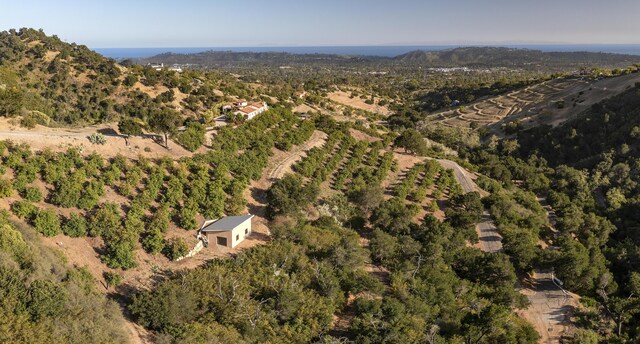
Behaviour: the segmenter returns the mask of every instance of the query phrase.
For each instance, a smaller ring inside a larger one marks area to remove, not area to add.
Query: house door
[[[225,237],[219,237],[218,235],[217,240],[217,244],[223,246],[227,246],[227,238]]]

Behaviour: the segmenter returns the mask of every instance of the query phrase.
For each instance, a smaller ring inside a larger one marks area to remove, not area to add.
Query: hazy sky
[[[93,48],[116,47],[198,47],[352,45],[494,44],[543,43],[640,43],[640,0],[345,0],[177,0],[173,1],[121,0],[0,0],[0,30],[26,27],[43,28],[47,34],[56,34],[62,39],[87,45]]]

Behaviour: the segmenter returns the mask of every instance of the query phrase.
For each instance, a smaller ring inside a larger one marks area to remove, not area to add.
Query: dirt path
[[[249,188],[245,192],[245,196],[249,213],[255,215],[252,225],[253,234],[249,238],[238,245],[237,249],[244,249],[265,242],[269,239],[270,233],[266,217],[267,201],[267,191],[275,180],[283,177],[286,173],[291,171],[291,167],[305,155],[307,151],[314,147],[318,147],[324,144],[326,140],[326,133],[315,130],[309,140],[299,146],[295,146],[288,152],[281,151],[274,148],[274,154],[270,159],[268,165],[264,170],[261,178],[257,181],[252,181]]]
[[[281,179],[286,173],[291,172],[291,167],[304,156],[312,148],[321,146],[325,143],[327,135],[323,132],[315,130],[309,140],[303,144],[291,150],[288,155],[283,158],[269,171],[268,176],[269,179]]]

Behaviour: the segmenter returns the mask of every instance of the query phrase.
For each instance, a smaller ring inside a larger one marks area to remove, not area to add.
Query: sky
[[[50,35],[54,34],[66,41],[84,44],[92,48],[158,47],[336,46],[345,45],[535,44],[640,44],[640,0],[351,0],[153,0],[0,0],[0,30],[25,27],[40,28]]]

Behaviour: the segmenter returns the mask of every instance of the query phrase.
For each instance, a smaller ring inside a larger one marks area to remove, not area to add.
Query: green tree
[[[122,222],[118,206],[114,203],[104,203],[90,215],[88,223],[88,234],[93,237],[102,236],[112,237],[122,229]]]
[[[6,88],[0,88],[0,114],[6,117],[10,117],[18,115],[24,104],[24,95],[22,91],[15,87],[10,87]]]
[[[182,146],[188,150],[194,152],[204,144],[205,140],[205,135],[206,131],[204,125],[197,122],[191,122],[187,123],[186,130],[176,136],[176,141]]]
[[[45,210],[41,210],[37,212],[33,220],[33,224],[36,230],[41,233],[48,237],[54,236],[60,233],[61,229],[60,223],[60,219],[55,212],[51,209],[47,209]]]
[[[169,149],[168,144],[168,136],[175,133],[178,127],[182,121],[180,114],[176,111],[170,108],[165,107],[160,110],[156,110],[151,113],[148,122],[151,129],[156,132],[164,135],[165,148]]]
[[[190,249],[186,241],[182,238],[173,238],[165,241],[164,253],[167,257],[169,259],[174,261],[180,258],[185,256],[189,253]]]
[[[78,214],[72,213],[65,223],[62,229],[65,235],[72,237],[82,237],[86,236],[87,232],[87,224],[85,218]]]
[[[267,194],[268,204],[268,212],[271,217],[281,214],[294,214],[304,207],[310,202],[315,200],[318,191],[312,187],[304,187],[302,178],[298,175],[288,174],[281,179],[273,183]]]
[[[148,231],[143,235],[142,246],[145,251],[151,254],[157,254],[163,251],[165,244],[162,232],[158,229],[152,229]]]
[[[125,118],[118,123],[118,129],[121,134],[125,136],[125,142],[128,147],[128,138],[131,136],[138,136],[142,135],[142,127],[139,122],[135,119],[131,118]]]
[[[178,216],[179,216],[179,225],[183,228],[188,230],[192,230],[197,229],[197,221],[196,217],[198,213],[198,207],[193,200],[187,199],[184,204],[180,209]]]
[[[356,193],[354,199],[355,203],[366,213],[368,213],[372,210],[378,207],[384,200],[384,191],[379,185],[373,184],[369,184]]]
[[[1,180],[0,178],[0,197],[9,197],[13,194],[13,190],[12,183],[10,180],[2,178]]]
[[[424,155],[427,151],[427,147],[424,139],[421,133],[414,129],[407,129],[402,132],[396,139],[393,144],[396,146],[404,149],[407,151],[417,155]]]
[[[107,284],[107,288],[114,287],[116,287],[122,284],[123,280],[123,276],[120,273],[116,272],[108,271],[104,273],[104,277]]]

